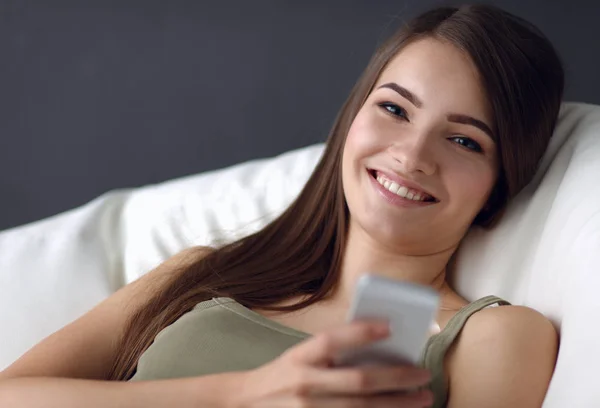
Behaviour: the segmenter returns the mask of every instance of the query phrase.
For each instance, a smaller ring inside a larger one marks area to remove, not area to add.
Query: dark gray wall
[[[440,1],[399,0],[290,1],[100,0],[4,0],[0,4],[0,230],[35,220],[81,205],[108,190],[154,183],[277,153],[324,140],[336,113],[376,45],[393,26]],[[551,38],[563,56],[567,70],[567,99],[600,104],[600,47],[598,43],[600,2],[578,1],[505,0],[492,2],[534,22]]]

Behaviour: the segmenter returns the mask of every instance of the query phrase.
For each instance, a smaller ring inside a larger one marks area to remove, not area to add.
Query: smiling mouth
[[[414,201],[421,202],[428,202],[435,203],[439,201],[434,197],[422,191],[406,187],[399,184],[394,181],[388,179],[382,174],[376,171],[377,170],[368,169],[368,173],[381,185],[386,189],[392,193],[402,198]]]

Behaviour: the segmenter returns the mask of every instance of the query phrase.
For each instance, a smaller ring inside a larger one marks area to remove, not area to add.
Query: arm
[[[558,336],[552,324],[541,314],[527,307],[515,306],[504,306],[483,310],[471,317],[465,326],[458,340],[448,354],[448,362],[450,382],[449,408],[504,408],[513,407],[528,408],[541,407],[552,375],[556,359],[558,344]]]
[[[176,254],[150,272],[119,290],[79,318],[41,341],[12,364],[0,373],[0,380],[11,377],[39,376],[46,377],[60,377],[101,380],[105,378],[115,359],[118,344],[128,320],[141,307],[173,276],[178,266],[185,266],[207,253],[208,249],[201,247],[193,247]]]
[[[146,303],[176,272],[178,267],[187,265],[205,255],[210,249],[199,247],[194,247],[181,252],[160,265],[152,271],[121,289],[78,319],[44,339],[7,368],[0,373],[0,406],[66,406],[89,406],[94,401],[101,406],[134,406],[134,401],[148,407],[159,406],[170,397],[195,398],[198,393],[184,394],[185,390],[201,392],[204,388],[210,389],[215,379],[195,379],[185,381],[161,382],[159,387],[156,382],[125,383],[104,381],[116,357],[118,344],[130,316]],[[214,392],[207,392],[202,398],[212,396]],[[155,403],[147,406],[148,399]],[[180,406],[186,406],[183,400]]]
[[[24,377],[10,378],[0,381],[0,407],[57,408],[125,408],[160,408],[165,407],[196,408],[200,407],[213,408],[227,408],[230,404],[228,400],[238,384],[237,373],[229,373],[190,378],[166,380],[131,382],[124,382],[43,377]]]

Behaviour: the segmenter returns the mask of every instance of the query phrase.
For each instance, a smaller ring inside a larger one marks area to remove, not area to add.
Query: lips
[[[426,190],[417,183],[406,180],[400,177],[394,173],[373,169],[367,169],[368,173],[375,179],[379,177],[383,177],[385,179],[395,183],[399,185],[415,191],[426,197],[424,201],[429,202],[439,202],[439,200],[432,194]]]

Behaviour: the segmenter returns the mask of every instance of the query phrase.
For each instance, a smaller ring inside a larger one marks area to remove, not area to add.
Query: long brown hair
[[[420,38],[429,37],[444,41],[466,52],[477,67],[494,115],[494,132],[498,137],[500,175],[487,204],[473,222],[489,228],[499,219],[509,199],[513,197],[531,180],[555,126],[562,97],[564,77],[561,63],[551,43],[530,23],[492,6],[479,5],[438,8],[422,14],[405,25],[378,48],[336,118],[323,155],[301,193],[283,214],[258,232],[217,249],[177,270],[172,279],[159,291],[130,320],[121,340],[117,358],[108,377],[112,380],[125,380],[134,375],[139,357],[152,343],[156,335],[200,302],[219,296],[231,297],[247,307],[285,311],[297,310],[331,296],[339,279],[340,265],[346,241],[348,213],[341,181],[341,157],[347,133],[353,120],[385,66],[405,45]],[[305,300],[291,306],[275,307],[271,305],[298,295],[305,295]]]

